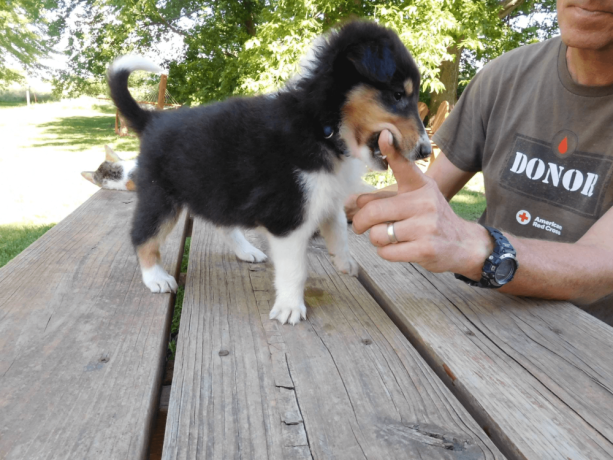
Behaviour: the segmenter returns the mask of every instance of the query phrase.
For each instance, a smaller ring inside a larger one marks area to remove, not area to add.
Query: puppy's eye
[[[400,101],[403,95],[403,93],[401,92],[398,92],[394,93],[394,96],[395,100]]]

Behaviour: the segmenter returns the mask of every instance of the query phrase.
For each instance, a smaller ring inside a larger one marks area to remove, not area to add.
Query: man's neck
[[[587,86],[607,86],[613,84],[613,48],[605,50],[591,50],[578,48],[574,48],[569,46],[566,53],[567,63],[569,72],[572,78],[576,83]]]

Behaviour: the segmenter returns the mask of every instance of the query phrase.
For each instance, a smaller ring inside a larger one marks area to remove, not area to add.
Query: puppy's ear
[[[95,185],[99,185],[95,182],[94,177],[94,172],[86,171],[84,171],[80,173],[85,179],[89,181]]]
[[[358,72],[362,75],[371,80],[383,83],[389,83],[391,80],[396,70],[396,64],[388,44],[384,43],[370,43],[357,45],[348,51],[347,57],[353,64]]]
[[[106,154],[105,159],[105,160],[112,163],[121,161],[121,159],[108,145],[104,145]]]

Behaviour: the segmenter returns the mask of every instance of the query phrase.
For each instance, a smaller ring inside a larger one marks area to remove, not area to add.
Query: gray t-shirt
[[[434,140],[453,164],[465,171],[483,171],[487,208],[479,222],[518,236],[562,242],[576,242],[613,204],[613,85],[604,87],[590,87],[577,84],[571,79],[566,62],[566,47],[559,36],[544,42],[520,48],[507,53],[485,66],[473,79],[443,125],[434,136]],[[613,299],[609,299],[607,310],[613,311]]]

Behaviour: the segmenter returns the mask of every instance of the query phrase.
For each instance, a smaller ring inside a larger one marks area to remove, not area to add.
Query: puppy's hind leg
[[[144,284],[154,293],[176,292],[178,287],[174,277],[168,274],[161,264],[160,248],[165,239],[172,230],[178,218],[179,210],[169,204],[164,200],[155,200],[153,196],[148,196],[147,200],[139,199],[134,219],[132,231],[132,241],[137,253],[139,261]]]
[[[348,245],[347,224],[346,216],[343,210],[339,209],[338,211],[330,216],[320,224],[320,232],[325,241],[335,267],[341,272],[354,276],[358,276],[358,265],[350,254]]]
[[[306,319],[306,308],[304,304],[304,289],[307,276],[307,265],[306,256],[308,243],[312,234],[312,228],[302,228],[284,237],[269,236],[271,255],[275,269],[275,279],[276,297],[274,305],[270,313],[270,319],[276,319],[283,324],[289,321],[293,325],[299,322],[301,318]]]
[[[268,256],[252,245],[238,228],[234,227],[230,228],[222,227],[217,227],[218,231],[224,238],[227,243],[239,259],[248,262],[253,262],[257,263],[266,261]]]

